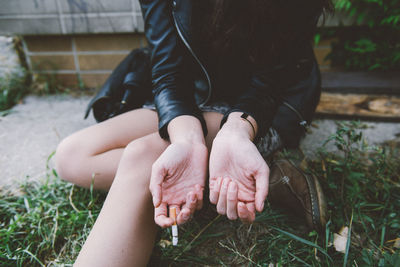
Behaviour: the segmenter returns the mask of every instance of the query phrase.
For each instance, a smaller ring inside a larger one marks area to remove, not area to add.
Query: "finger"
[[[210,202],[213,204],[217,204],[217,200],[218,201],[221,184],[223,179],[220,177],[218,178],[217,178],[210,183]]]
[[[264,207],[264,203],[268,193],[269,170],[269,168],[268,167],[265,163],[265,166],[256,174],[255,179],[256,185],[255,204],[256,210],[261,213]]]
[[[195,212],[197,204],[197,197],[195,193],[191,191],[191,192],[188,193],[186,198],[186,202],[182,209],[182,211],[178,216],[177,220],[178,224],[182,224],[190,220],[191,215]]]
[[[151,178],[149,188],[152,195],[152,198],[154,207],[158,207],[160,204],[162,200],[162,187],[161,185],[164,179],[165,175],[165,169],[160,167],[157,164],[153,164],[151,174]]]
[[[250,219],[250,215],[248,210],[246,206],[243,202],[238,202],[238,215],[240,219],[243,223],[251,223]]]
[[[219,196],[217,204],[217,212],[222,215],[225,215],[226,213],[227,197],[227,193],[230,180],[229,178],[224,178],[220,189]]]
[[[191,214],[189,209],[187,208],[182,208],[182,209],[178,217],[177,224],[179,225],[183,224],[187,222],[191,219]]]
[[[247,203],[239,202],[238,205],[238,215],[242,222],[245,223],[252,223],[255,219],[255,206],[253,202]]]
[[[195,212],[197,204],[197,195],[193,192],[192,191],[188,193],[186,197],[186,202],[184,206],[184,208],[190,209],[189,210],[191,214]]]
[[[157,207],[155,209],[155,216],[154,214],[155,222],[156,224],[163,228],[171,226],[173,223],[173,219],[167,217],[167,207],[166,203],[162,203]]]
[[[196,209],[199,210],[203,207],[203,191],[204,191],[202,187],[201,186],[197,184],[195,187],[196,192],[197,202]]]
[[[232,220],[236,220],[237,218],[237,212],[238,192],[238,188],[237,183],[232,181],[232,182],[229,183],[227,197],[227,215],[228,219]]]
[[[161,185],[157,184],[153,184],[151,183],[149,188],[152,195],[152,201],[155,208],[159,206],[161,204],[162,198],[162,189]]]
[[[249,215],[250,220],[251,224],[255,219],[256,213],[255,203],[253,202],[248,202],[250,203],[246,203],[246,207],[249,212],[250,217]]]

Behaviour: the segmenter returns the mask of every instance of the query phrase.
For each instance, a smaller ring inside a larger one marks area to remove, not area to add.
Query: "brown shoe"
[[[284,209],[305,219],[307,224],[310,229],[314,229],[318,231],[323,231],[326,223],[326,204],[322,190],[322,189],[315,175],[305,173],[299,168],[294,165],[291,161],[282,159],[284,160],[278,160],[272,163],[270,168],[269,187],[269,193],[267,198],[272,206],[276,206]]]

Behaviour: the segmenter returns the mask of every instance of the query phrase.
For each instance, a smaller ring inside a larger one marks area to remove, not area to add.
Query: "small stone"
[[[347,242],[348,238],[348,233],[349,229],[347,226],[342,228],[337,235],[337,233],[334,233],[334,239],[333,243],[336,250],[337,251],[341,253],[345,253],[346,249]]]

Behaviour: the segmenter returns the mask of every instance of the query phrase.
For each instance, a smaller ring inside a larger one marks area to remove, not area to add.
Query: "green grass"
[[[10,109],[15,105],[22,101],[22,99],[28,94],[41,95],[66,94],[75,96],[84,95],[93,95],[95,89],[86,87],[80,77],[77,78],[79,82],[76,86],[76,88],[71,88],[60,85],[60,83],[54,74],[47,74],[33,75],[33,76],[24,69],[20,71],[25,73],[23,77],[16,74],[11,74],[5,77],[0,77],[0,116],[5,116],[12,112]]]
[[[330,139],[338,148],[341,153],[328,153],[321,148],[318,159],[307,161],[308,169],[318,175],[327,197],[330,214],[330,218],[324,233],[308,232],[300,225],[296,219],[268,207],[260,214],[252,225],[244,225],[239,222],[232,222],[222,216],[218,216],[212,206],[208,205],[189,223],[180,228],[180,242],[178,247],[171,246],[170,229],[160,231],[150,264],[154,266],[202,266],[206,265],[237,266],[268,266],[272,263],[276,266],[400,266],[400,253],[395,244],[400,237],[400,155],[398,143],[388,144],[382,147],[370,147],[363,141],[360,122],[338,124],[338,130]],[[98,214],[106,194],[78,188],[59,180],[54,170],[50,170],[45,182],[24,182],[17,192],[12,193],[3,189],[0,193],[0,266],[70,266],[78,254]],[[334,233],[344,226],[350,227],[346,253],[337,253],[332,245]],[[282,153],[282,156],[290,156],[290,153]]]
[[[30,88],[28,81],[23,77],[21,77],[16,74],[11,74],[4,77],[0,77],[0,111],[4,111],[10,109],[14,105],[18,103],[23,97],[23,96],[29,92]]]

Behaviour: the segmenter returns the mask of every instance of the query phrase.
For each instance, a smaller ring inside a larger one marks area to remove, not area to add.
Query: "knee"
[[[58,146],[56,150],[55,157],[55,166],[58,176],[62,179],[69,182],[76,183],[79,176],[79,168],[80,170],[84,160],[83,159],[84,155],[81,149],[82,147],[79,141],[73,135],[64,139]]]
[[[128,144],[124,150],[117,173],[115,179],[125,179],[132,180],[136,185],[140,185],[146,187],[149,183],[151,173],[151,169],[153,164],[165,148],[166,147],[162,145],[153,138],[144,137],[133,141]]]
[[[123,159],[136,164],[133,165],[135,165],[142,163],[140,162],[147,161],[148,155],[150,153],[155,150],[154,149],[154,144],[150,139],[143,137],[145,138],[140,138],[133,141],[128,144],[124,150],[123,155],[122,154]]]

